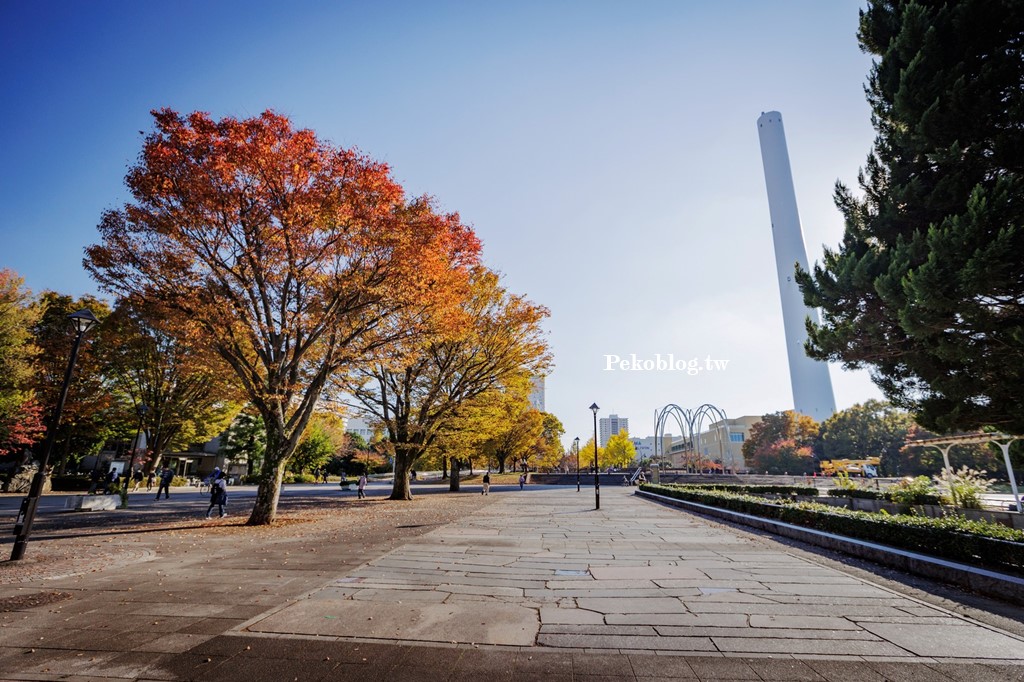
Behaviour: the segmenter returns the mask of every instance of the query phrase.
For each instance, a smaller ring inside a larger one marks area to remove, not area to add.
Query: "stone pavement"
[[[1024,680],[1024,638],[994,624],[925,601],[889,583],[797,549],[632,496],[630,489],[615,487],[603,490],[601,512],[594,511],[592,490],[532,487],[486,498],[454,522],[407,536],[389,550],[326,561],[338,551],[310,538],[281,558],[282,548],[226,540],[235,552],[215,562],[192,562],[194,587],[216,598],[189,604],[188,576],[179,569],[157,572],[158,589],[146,600],[129,602],[120,615],[110,615],[118,632],[96,639],[97,608],[30,609],[0,632],[0,670],[4,679],[359,679],[466,680],[479,678],[574,680]],[[108,570],[87,580],[92,591],[122,578]],[[50,635],[60,644],[37,657]],[[227,608],[217,596],[239,597],[239,603]],[[304,568],[288,567],[289,556]],[[325,554],[311,564],[309,553]]]

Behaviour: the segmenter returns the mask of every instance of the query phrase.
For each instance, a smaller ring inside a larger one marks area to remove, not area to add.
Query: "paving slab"
[[[581,498],[562,489],[536,490],[505,496],[482,513],[448,526],[441,526],[336,579],[333,585],[247,623],[241,631],[469,645],[490,644],[611,652],[634,651],[741,656],[825,656],[913,661],[942,655],[956,659],[1024,660],[1024,638],[983,626],[831,566],[820,564],[778,545],[731,532],[690,514],[649,503],[619,491],[609,492],[599,513]],[[793,665],[790,674],[810,680],[821,676],[812,669]],[[741,665],[727,671],[748,673]],[[937,642],[955,638],[956,646]],[[597,676],[608,671],[578,673]]]

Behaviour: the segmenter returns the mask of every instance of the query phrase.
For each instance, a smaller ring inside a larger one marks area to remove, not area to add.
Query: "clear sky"
[[[670,402],[689,408],[711,402],[733,417],[793,408],[756,121],[763,110],[783,113],[808,256],[812,262],[842,238],[842,221],[830,198],[836,179],[853,185],[874,137],[863,89],[871,60],[858,49],[855,36],[861,3],[849,0],[756,2],[664,1],[370,2],[154,1],[0,0],[0,265],[21,273],[32,291],[98,292],[80,265],[85,245],[94,242],[100,213],[125,201],[123,178],[151,127],[150,110],[161,107],[245,118],[273,108],[339,145],[354,146],[387,164],[411,194],[431,194],[443,210],[458,210],[484,241],[486,263],[503,273],[507,287],[551,308],[548,328],[556,366],[547,383],[547,406],[567,427],[566,441],[592,434],[590,403],[630,419],[633,435],[651,435],[655,410]],[[726,369],[698,373],[605,371],[607,354],[726,360]],[[831,367],[838,408],[881,396],[865,374]]]

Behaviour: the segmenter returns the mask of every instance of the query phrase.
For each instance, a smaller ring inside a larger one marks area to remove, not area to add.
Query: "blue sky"
[[[80,294],[97,290],[81,267],[82,249],[95,240],[100,213],[125,201],[123,178],[151,124],[148,111],[158,107],[243,117],[273,108],[339,145],[353,146],[386,163],[411,194],[430,193],[444,210],[458,210],[484,241],[486,263],[503,273],[507,286],[552,309],[548,326],[557,367],[548,380],[547,405],[567,426],[566,440],[590,435],[590,403],[631,419],[632,434],[650,435],[654,410],[672,401],[688,408],[711,402],[734,416],[792,408],[756,120],[763,110],[783,113],[808,256],[813,261],[842,238],[842,221],[830,198],[836,179],[853,185],[874,137],[862,88],[871,62],[856,46],[858,2],[844,0],[776,2],[371,2],[19,2],[0,0],[0,76],[6,105],[0,108],[0,266],[17,270],[31,289]],[[726,369],[699,373],[605,371],[607,354],[728,360]],[[831,368],[839,408],[880,396],[864,373]]]

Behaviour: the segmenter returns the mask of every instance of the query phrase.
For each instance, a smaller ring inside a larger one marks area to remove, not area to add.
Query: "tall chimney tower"
[[[798,212],[790,164],[781,114],[776,111],[762,113],[758,120],[759,137],[765,176],[782,308],[788,358],[795,410],[820,422],[831,416],[835,411],[835,401],[827,364],[807,357],[803,347],[807,339],[805,317],[816,323],[820,322],[817,310],[806,307],[794,276],[795,264],[807,271],[808,265]]]

